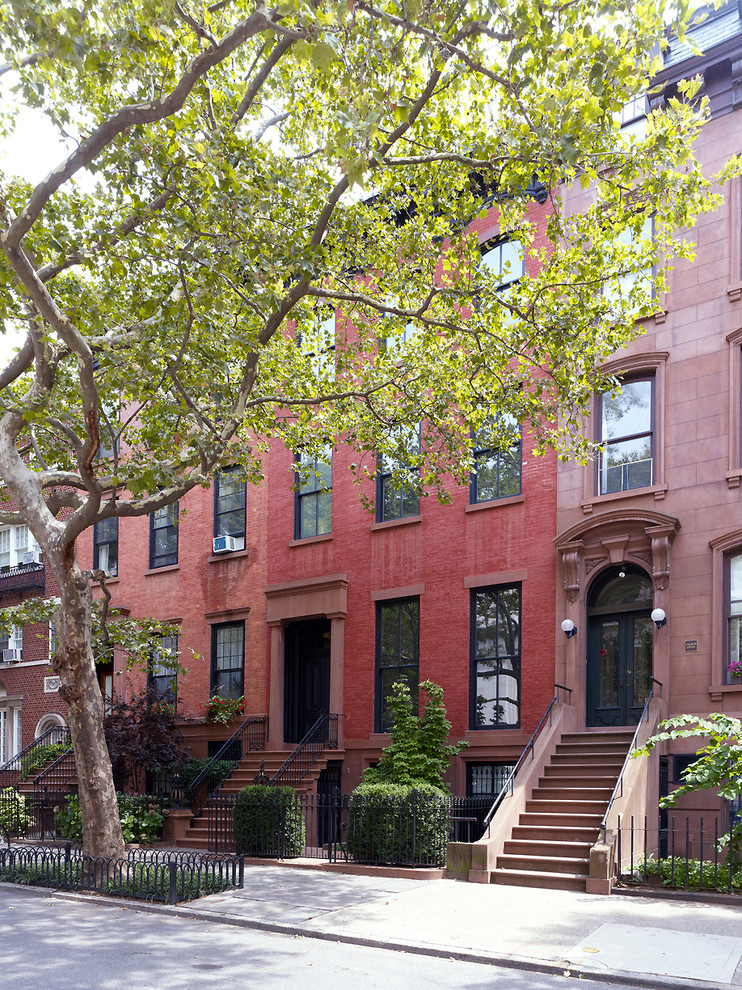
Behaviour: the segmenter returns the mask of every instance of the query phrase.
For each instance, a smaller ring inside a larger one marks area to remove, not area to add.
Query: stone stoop
[[[491,883],[585,891],[589,872],[590,850],[597,838],[600,825],[633,737],[633,728],[565,734],[535,787],[497,862],[496,869],[489,874]]]
[[[290,754],[292,750],[263,750],[246,753],[236,768],[224,782],[218,792],[219,796],[235,795],[245,787],[253,784],[256,776],[261,770],[260,764],[263,760],[263,773],[269,778],[278,771]],[[207,849],[210,818],[208,806],[199,816],[191,818],[189,827],[174,840],[174,845],[182,848]],[[320,756],[301,781],[294,788],[300,796],[316,794],[316,787],[321,771],[327,767],[328,761],[342,759],[342,750],[328,750]]]

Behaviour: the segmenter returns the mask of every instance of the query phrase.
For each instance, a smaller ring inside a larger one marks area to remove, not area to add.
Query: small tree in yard
[[[733,802],[742,796],[742,720],[725,714],[713,713],[705,716],[683,714],[664,720],[659,727],[660,731],[646,741],[643,747],[634,752],[634,756],[645,755],[659,744],[679,739],[702,739],[707,741],[696,753],[697,759],[684,770],[681,784],[667,796],[660,799],[660,806],[664,808],[674,807],[684,795],[701,790],[714,790],[721,797]],[[739,843],[742,839],[742,822],[738,822],[730,833],[723,835],[719,841],[720,846],[726,846],[732,841]]]
[[[360,480],[375,470],[377,452],[399,464],[395,477],[409,484],[408,430],[425,421],[424,443],[415,456],[423,487],[444,497],[452,479],[468,484],[471,432],[488,423],[489,446],[508,445],[508,422],[527,422],[537,448],[573,449],[591,394],[616,383],[595,371],[601,359],[638,334],[637,316],[650,316],[665,282],[661,259],[691,252],[674,234],[720,201],[710,190],[739,167],[705,178],[691,150],[706,107],[689,86],[650,120],[643,138],[621,135],[620,111],[660,66],[650,50],[664,32],[667,7],[684,16],[689,2],[565,0],[441,0],[423,4],[406,0],[282,0],[272,7],[239,0],[13,0],[0,6],[1,77],[14,91],[0,106],[0,135],[13,150],[13,117],[22,106],[40,110],[68,146],[40,183],[0,176],[0,328],[25,332],[22,345],[0,374],[0,471],[5,497],[0,523],[29,525],[59,586],[58,649],[51,660],[69,709],[87,854],[124,855],[92,653],[92,572],[77,558],[76,543],[97,521],[148,514],[173,504],[224,466],[240,464],[245,480],[260,481],[262,450],[276,437],[311,460],[340,439],[358,451],[355,470]],[[481,251],[471,224],[496,202],[501,233],[523,245],[529,270],[503,294],[499,274],[477,269]],[[583,217],[566,214],[558,191],[574,181],[595,184],[595,198]],[[647,271],[623,294],[601,292],[604,282]],[[541,201],[548,245],[535,242],[534,199]],[[647,212],[654,216],[654,238],[643,235]],[[333,362],[316,357],[335,345]],[[399,345],[379,349],[380,335]]]
[[[413,785],[419,783],[429,784],[449,792],[450,786],[442,780],[452,760],[468,743],[461,741],[455,744],[446,744],[451,727],[446,715],[442,687],[430,681],[421,682],[420,687],[425,695],[425,706],[421,717],[413,714],[410,691],[407,682],[398,681],[393,686],[390,704],[394,718],[391,730],[391,743],[384,749],[378,765],[364,770],[363,780],[365,784],[383,783]]]
[[[176,711],[175,705],[164,700],[150,688],[128,700],[114,701],[105,717],[104,724],[106,741],[112,764],[115,786],[122,792],[129,783],[138,792],[145,791],[147,770],[157,767],[166,767],[178,762],[183,762],[188,758],[182,744],[182,737],[175,725]]]

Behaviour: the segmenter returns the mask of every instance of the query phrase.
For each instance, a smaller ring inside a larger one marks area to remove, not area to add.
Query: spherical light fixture
[[[661,608],[655,608],[651,613],[651,619],[655,624],[658,630],[665,625],[667,621],[665,611]]]
[[[573,637],[577,633],[577,629],[574,623],[571,619],[564,619],[561,624],[561,628],[567,638],[568,639]]]

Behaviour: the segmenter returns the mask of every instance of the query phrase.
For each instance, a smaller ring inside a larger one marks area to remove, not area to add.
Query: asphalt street
[[[578,982],[574,974],[559,976],[305,937],[285,935],[220,924],[196,918],[167,916],[142,910],[132,903],[94,901],[4,886],[0,887],[0,987],[15,990],[231,990],[237,988],[324,990],[461,990],[566,990]],[[581,985],[601,990],[616,986],[614,982],[580,981]],[[648,986],[643,983],[622,983],[623,987]]]

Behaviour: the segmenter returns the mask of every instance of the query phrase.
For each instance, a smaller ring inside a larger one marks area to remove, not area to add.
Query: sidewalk
[[[498,963],[519,968],[656,987],[742,987],[742,898],[737,904],[700,902],[656,897],[614,895],[605,897],[562,891],[473,884],[444,880],[418,880],[346,875],[275,866],[245,866],[245,889],[208,896],[186,906],[166,910],[225,923],[429,954]]]

